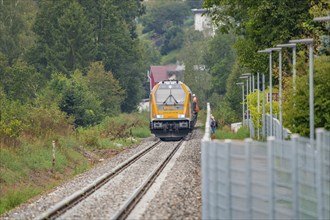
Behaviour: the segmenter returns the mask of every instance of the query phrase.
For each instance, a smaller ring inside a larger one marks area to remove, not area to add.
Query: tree
[[[284,125],[289,128],[292,132],[307,136],[309,135],[309,90],[305,88],[308,83],[308,75],[304,75],[297,78],[297,89],[295,93],[292,88],[287,90],[285,95],[287,98],[283,104],[284,113],[283,118],[285,118]],[[329,56],[323,56],[315,60],[314,89],[314,95],[315,127],[323,127],[329,130],[330,128],[330,101],[328,97],[330,97],[330,63]]]
[[[18,60],[10,67],[5,68],[3,73],[1,75],[1,83],[6,94],[8,98],[14,100],[18,100],[24,103],[31,103],[34,98],[36,97],[39,90],[44,84],[44,80],[40,73],[37,72],[33,67],[29,65],[25,62],[21,60]]]
[[[188,85],[192,92],[195,93],[198,98],[199,102],[199,106],[202,108],[206,103],[210,95],[210,90],[212,89],[211,80],[211,76],[205,68],[203,61],[203,57],[206,53],[206,49],[207,39],[203,35],[203,34],[194,30],[190,29],[185,34],[185,39],[183,48],[180,52],[179,59],[182,60],[185,66],[184,75],[184,81],[186,85]]]
[[[125,92],[121,88],[118,81],[113,76],[111,72],[105,72],[103,64],[101,62],[91,63],[86,77],[87,79],[87,83],[90,91],[94,91],[98,99],[102,101],[101,106],[105,114],[110,116],[120,114],[120,106],[125,97],[124,98]]]
[[[92,36],[92,28],[89,23],[83,8],[75,1],[62,0],[56,1],[47,0],[40,2],[40,10],[37,16],[34,28],[34,30],[37,35],[37,43],[29,55],[31,62],[47,76],[49,77],[52,71],[59,71],[69,75],[77,68],[84,70],[94,58],[95,50],[94,52],[95,45]]]
[[[88,19],[85,15],[84,10],[77,2],[73,2],[69,7],[64,10],[64,14],[58,19],[59,24],[59,28],[54,32],[56,41],[54,47],[54,52],[56,55],[56,64],[58,64],[57,70],[61,71],[68,74],[74,70],[78,69],[85,70],[88,66],[90,62],[94,59],[95,55],[95,45],[93,41],[92,34],[92,28],[88,21]]]
[[[163,44],[161,48],[161,54],[164,55],[168,53],[173,50],[180,49],[183,45],[184,38],[184,34],[183,30],[179,27],[177,26],[172,26],[165,32],[164,37]]]
[[[235,37],[231,34],[224,34],[218,33],[209,43],[207,47],[208,48],[207,52],[204,57],[204,62],[212,77],[212,90],[217,93],[223,95],[226,91],[226,84],[228,76],[231,71],[235,58],[235,53],[232,47],[235,41]]]
[[[247,67],[248,67],[251,72],[256,72],[260,70],[260,67],[264,67],[264,56],[256,55],[257,50],[268,48],[280,43],[286,42],[295,37],[308,34],[308,31],[304,27],[308,21],[313,21],[308,12],[310,5],[308,1],[301,1],[298,5],[296,2],[287,0],[279,0],[271,1],[267,0],[255,1],[250,0],[246,1],[232,0],[234,1],[224,0],[204,0],[204,7],[211,8],[212,6],[211,14],[214,20],[217,24],[221,24],[221,30],[228,32],[230,29],[234,29],[236,33],[244,37],[235,45],[240,63]]]
[[[150,8],[147,8],[147,14],[141,18],[142,23],[144,26],[144,33],[153,31],[156,35],[164,34],[169,27],[174,25],[178,26],[182,26],[186,17],[189,13],[189,9],[184,2],[180,2],[166,1],[167,2],[151,5],[150,4]]]
[[[20,14],[18,5],[20,1],[1,1],[0,4],[0,50],[7,58],[10,64],[13,64],[14,59],[18,58],[22,50],[20,46],[20,42],[19,35],[23,32],[24,28],[24,23]]]
[[[143,11],[143,7],[139,1],[133,0],[126,1],[108,0],[95,1],[81,0],[80,2],[86,10],[89,18],[93,26],[93,31],[95,34],[97,52],[96,53],[96,60],[101,61],[104,65],[107,72],[109,71],[113,73],[114,77],[119,80],[121,88],[125,90],[125,99],[122,103],[121,109],[126,112],[129,112],[135,110],[138,103],[142,97],[143,93],[143,80],[145,80],[145,75],[143,72],[147,67],[143,59],[143,50],[140,41],[136,38],[135,29],[135,20]]]
[[[62,74],[54,74],[51,81],[49,81],[48,90],[51,90],[52,95],[51,93],[50,97],[57,97],[60,109],[68,115],[74,117],[74,122],[75,126],[86,126],[93,125],[100,122],[103,116],[102,111],[101,105],[101,101],[95,96],[94,92],[89,90],[82,75],[81,71],[75,71],[72,78],[68,78]]]

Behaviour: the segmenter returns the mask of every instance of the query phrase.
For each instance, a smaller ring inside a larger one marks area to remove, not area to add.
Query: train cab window
[[[158,88],[156,92],[155,91],[155,96],[156,102],[159,107],[166,105],[170,105],[183,106],[185,102],[186,94],[181,84],[161,84]]]

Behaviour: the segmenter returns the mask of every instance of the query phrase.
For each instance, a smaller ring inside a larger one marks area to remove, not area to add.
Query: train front
[[[164,81],[159,83],[155,86],[151,92],[150,99],[150,128],[152,133],[156,136],[163,140],[176,140],[181,138],[187,135],[191,131],[193,124],[191,120],[192,118],[192,100],[191,93],[190,89],[186,85],[179,81]]]

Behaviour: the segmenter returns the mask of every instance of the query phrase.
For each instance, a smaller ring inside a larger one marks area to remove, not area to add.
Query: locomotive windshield
[[[182,106],[182,108],[185,102],[186,94],[181,84],[161,84],[155,93],[155,97],[158,107],[171,105]]]

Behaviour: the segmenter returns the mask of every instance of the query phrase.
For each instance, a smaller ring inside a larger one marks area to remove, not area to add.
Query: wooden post
[[[56,159],[55,154],[55,150],[56,144],[55,146],[55,142],[53,139],[52,144],[52,171],[54,174],[55,170],[55,161]]]

